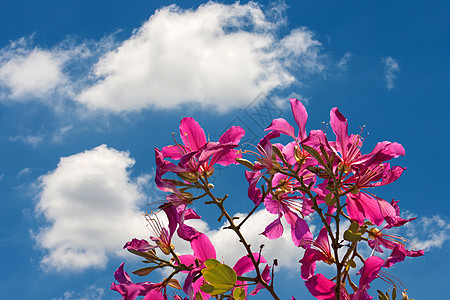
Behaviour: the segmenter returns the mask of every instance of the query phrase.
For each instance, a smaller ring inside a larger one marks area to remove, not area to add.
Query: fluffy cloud
[[[397,61],[390,56],[383,58],[382,61],[385,65],[384,70],[385,71],[384,75],[386,82],[386,86],[388,90],[390,90],[394,88],[394,80],[397,76],[397,75],[400,71],[399,65]]]
[[[33,98],[45,100],[52,99],[70,99],[91,109],[113,112],[134,111],[146,108],[155,109],[170,109],[185,103],[197,103],[203,108],[211,108],[221,111],[246,105],[262,92],[268,93],[277,88],[284,88],[297,81],[292,70],[307,76],[313,73],[321,73],[324,68],[320,53],[321,45],[307,28],[296,28],[285,36],[279,36],[277,30],[286,23],[282,13],[286,8],[284,4],[275,5],[264,11],[255,3],[226,5],[209,1],[194,10],[184,10],[174,5],[159,9],[127,39],[119,44],[112,42],[110,38],[78,45],[64,42],[50,49],[32,48],[28,39],[22,39],[0,50],[0,91],[3,99],[22,100]]]
[[[95,74],[100,80],[83,91],[77,99],[91,108],[118,111],[138,110],[146,107],[159,108],[173,108],[182,103],[196,102],[205,107],[213,107],[221,111],[248,104],[261,92],[268,92],[276,88],[285,87],[296,80],[289,71],[289,67],[302,68],[308,72],[320,71],[323,67],[319,61],[319,49],[320,43],[313,39],[312,33],[305,28],[294,29],[290,34],[281,39],[275,37],[276,22],[271,22],[256,3],[227,5],[210,2],[194,10],[183,10],[174,5],[160,9],[139,29],[119,47],[103,56],[95,66]]]
[[[132,181],[127,170],[134,164],[134,160],[129,157],[128,153],[115,150],[103,145],[91,150],[61,158],[56,169],[40,178],[41,193],[36,208],[37,212],[44,216],[49,225],[41,228],[34,236],[38,246],[45,250],[46,254],[41,261],[43,268],[59,271],[65,270],[80,271],[90,267],[104,267],[110,254],[123,253],[122,248],[123,244],[134,236],[143,238],[148,235],[144,220],[138,206],[145,198],[141,190],[142,178]]]
[[[56,93],[60,89],[67,84],[67,78],[63,70],[65,64],[70,58],[69,52],[76,50],[64,51],[55,48],[51,50],[41,49],[37,47],[33,48],[29,45],[32,39],[22,38],[8,46],[0,50],[0,79],[1,97],[17,101],[26,100],[33,98],[45,99]]]
[[[429,217],[423,217],[411,222],[404,225],[406,233],[406,237],[408,237],[412,242],[417,249],[430,250],[433,248],[441,248],[444,242],[450,239],[449,230],[450,232],[450,225],[440,216],[437,215]],[[405,217],[409,218],[417,216],[406,213]]]
[[[94,285],[93,285],[81,292],[67,291],[64,293],[63,297],[57,298],[53,298],[53,300],[100,300],[104,294],[104,290],[103,288],[99,288]]]

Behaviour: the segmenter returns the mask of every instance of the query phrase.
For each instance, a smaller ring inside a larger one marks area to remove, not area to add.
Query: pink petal
[[[233,269],[239,277],[240,276],[246,273],[253,271],[255,268],[252,262],[252,261],[248,255],[241,257],[236,263],[233,268]],[[260,263],[265,263],[267,262],[262,255],[261,258],[259,254],[260,253],[253,253],[253,256],[256,262],[260,259]]]
[[[123,262],[115,272],[114,271],[114,276],[117,281],[122,284],[131,284],[132,282],[130,277],[126,271],[124,271],[124,264]]]
[[[346,160],[347,150],[347,146],[349,142],[348,139],[348,126],[347,119],[339,112],[338,108],[333,108],[330,113],[330,118],[331,126],[337,138],[336,141],[338,150],[341,154],[343,159]]]
[[[294,138],[295,138],[295,130],[286,120],[282,118],[277,118],[279,119],[274,119],[269,127],[266,128],[265,131],[273,130],[277,131],[282,134],[288,135]]]
[[[186,147],[192,151],[195,151],[199,149],[207,143],[206,136],[204,130],[200,127],[199,123],[194,120],[194,119],[190,117],[186,117],[181,120],[180,125],[180,132],[181,138]]]
[[[324,275],[319,273],[306,281],[305,285],[311,294],[319,300],[335,300],[335,293],[334,291],[335,287],[335,283],[327,279]]]
[[[230,128],[220,137],[218,142],[222,144],[227,143],[229,143],[238,144],[243,136],[245,135],[245,130],[238,126],[233,126]]]
[[[147,293],[143,299],[144,300],[164,300],[164,298],[161,291],[153,289]]]
[[[276,239],[280,237],[283,233],[283,226],[282,226],[280,216],[267,226],[262,234],[266,236],[267,238],[272,239]]]
[[[299,133],[298,135],[301,141],[307,138],[306,131],[306,124],[308,117],[308,115],[306,109],[303,104],[298,100],[294,98],[290,98],[291,107],[295,121],[297,124],[299,128]]]
[[[200,232],[197,236],[192,239],[191,243],[191,247],[193,251],[195,256],[202,261],[206,261],[208,259],[212,258],[216,259],[216,254],[215,249],[208,237],[204,234]]]

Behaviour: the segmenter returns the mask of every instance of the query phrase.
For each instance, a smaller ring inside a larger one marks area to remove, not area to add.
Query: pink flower
[[[116,291],[120,293],[124,300],[133,300],[140,296],[146,296],[150,291],[154,290],[156,292],[152,292],[153,295],[159,295],[160,297],[159,299],[162,299],[161,290],[164,287],[159,283],[144,282],[138,283],[133,283],[130,277],[127,272],[123,270],[124,264],[123,262],[114,274],[115,279],[120,283],[118,284],[113,282],[110,289]],[[157,297],[151,299],[158,299]]]
[[[323,227],[319,233],[315,241],[312,240],[308,241],[312,246],[306,250],[303,257],[300,261],[301,265],[301,277],[306,280],[313,276],[315,271],[316,265],[316,261],[323,261],[328,264],[331,264],[335,262],[334,256],[332,254],[330,249],[328,237],[328,233],[326,227]]]
[[[297,137],[295,134],[295,130],[285,119],[281,118],[273,120],[271,124],[266,130],[266,131],[270,130],[274,130],[280,133],[288,135],[294,138],[299,143],[307,137],[306,133],[306,129],[305,129],[308,116],[307,112],[303,104],[298,100],[294,98],[289,99],[291,104],[291,108],[295,121],[299,127],[299,131]]]
[[[380,271],[384,263],[384,260],[380,258],[375,256],[371,256],[365,260],[364,265],[358,273],[361,277],[359,282],[359,286],[357,291],[351,295],[351,300],[361,300],[374,299],[368,295],[367,291],[370,287],[370,283],[376,278],[377,278]]]
[[[168,157],[175,160],[180,160],[179,166],[181,169],[173,171],[180,175],[186,175],[185,172],[190,173],[194,173],[198,172],[207,176],[211,175],[214,170],[212,166],[216,163],[225,166],[236,163],[234,158],[241,157],[239,151],[232,149],[238,146],[240,139],[244,136],[245,132],[241,127],[235,126],[230,128],[220,137],[218,142],[207,142],[206,136],[204,131],[193,118],[187,117],[180,122],[180,136],[183,144],[177,144],[163,147],[162,153],[166,159]],[[184,173],[182,169],[185,169]]]
[[[274,175],[272,183],[273,187],[280,187],[280,189],[275,190],[273,194],[269,194],[264,201],[264,204],[268,212],[278,215],[278,218],[268,225],[262,234],[271,239],[277,239],[283,234],[283,226],[281,222],[281,217],[284,216],[291,229],[291,233],[292,239],[295,245],[298,246],[302,245],[303,240],[312,238],[312,234],[309,230],[309,227],[305,220],[301,218],[297,215],[297,212],[302,212],[303,208],[302,201],[301,202],[302,196],[298,195],[292,195],[292,189],[289,189],[289,180],[286,181],[287,177],[282,174],[278,173]]]
[[[311,294],[319,300],[336,300],[335,294],[335,290],[336,284],[332,281],[326,278],[323,274],[319,273],[309,278],[305,283],[305,285]],[[341,287],[341,300],[348,300],[350,299],[348,294],[344,287]]]

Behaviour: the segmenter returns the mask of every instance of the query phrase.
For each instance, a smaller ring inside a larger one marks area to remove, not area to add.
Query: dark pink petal
[[[292,239],[295,245],[298,247],[304,244],[304,240],[307,239],[312,239],[312,234],[309,229],[309,227],[305,220],[298,217],[295,213],[289,212],[288,212],[284,214],[284,215],[287,221],[291,226],[291,233]]]
[[[297,145],[296,141],[288,143],[285,147],[283,147],[282,153],[286,160],[290,165],[294,165],[297,162],[295,158],[295,148]]]
[[[306,134],[306,124],[308,117],[307,111],[306,110],[303,104],[298,100],[294,98],[290,98],[291,107],[295,121],[297,124],[299,128],[299,132],[298,136],[300,140],[301,141],[305,139],[306,139],[307,135]]]
[[[272,195],[269,194],[269,196],[265,198],[264,203],[265,206],[267,211],[273,214],[280,214],[280,202],[275,199],[273,199]]]
[[[154,289],[148,292],[143,299],[144,300],[164,300],[164,298],[161,291]]]
[[[200,127],[199,123],[194,120],[194,119],[190,117],[186,117],[181,120],[180,125],[180,132],[181,138],[186,147],[191,151],[195,151],[199,149],[204,146],[207,142],[206,137],[204,130]]]
[[[266,236],[267,238],[272,239],[276,239],[280,237],[283,233],[283,227],[281,221],[281,214],[280,216],[267,226],[262,234]]]
[[[237,164],[236,159],[237,158],[242,158],[242,154],[238,151],[233,149],[234,150],[229,150],[223,153],[219,153],[219,154],[215,163],[224,166],[228,166],[232,164]],[[214,158],[213,158],[212,161],[216,159]]]
[[[365,218],[369,220],[376,225],[379,226],[383,223],[384,219],[380,206],[380,200],[376,199],[369,195],[361,192],[356,195],[349,193],[347,195],[347,211],[350,218],[356,221],[363,226]]]
[[[328,232],[325,226],[320,230],[320,231],[317,238],[316,239],[315,244],[319,246],[323,251],[331,256],[331,252],[329,244],[328,236]]]
[[[238,126],[232,126],[220,137],[218,142],[221,144],[228,143],[238,144],[242,138],[245,134],[245,130]]]
[[[335,287],[335,283],[326,278],[324,275],[319,273],[306,281],[305,285],[311,294],[319,300],[335,300],[335,293],[334,291]]]
[[[388,258],[386,258],[382,267],[389,268],[396,263],[399,262],[403,261],[407,255],[407,251],[408,252],[403,245],[399,244],[397,244]]]
[[[372,164],[375,165],[385,161],[405,155],[405,150],[401,144],[395,142],[393,143],[386,141],[382,142],[379,142],[374,149],[370,154],[372,157],[366,164],[367,166]]]
[[[255,268],[250,257],[248,255],[241,257],[236,263],[233,268],[233,269],[239,277],[240,276],[246,273],[253,271]],[[258,262],[258,258],[260,263],[264,263],[268,262],[264,259],[264,257],[259,255],[259,253],[253,253],[253,256],[256,262]]]
[[[294,138],[295,138],[295,130],[286,120],[282,118],[277,118],[279,119],[274,119],[269,127],[266,128],[265,131],[273,130],[277,131],[282,134],[288,135]]]
[[[382,183],[376,184],[376,186],[380,186],[389,184],[393,182],[398,179],[406,168],[404,168],[399,166],[395,166],[391,168],[387,173],[383,174],[383,178],[381,182]]]
[[[364,287],[368,288],[370,283],[377,277],[379,272],[381,268],[384,263],[384,260],[379,257],[375,256],[371,256],[365,260],[364,265],[360,271],[361,277],[359,282],[359,286],[360,288]]]
[[[195,257],[197,257],[199,260],[204,262],[208,259],[212,258],[216,259],[216,254],[215,249],[208,237],[204,234],[200,233],[194,237],[191,242],[191,247],[194,253]]]
[[[114,276],[117,281],[121,284],[129,284],[133,283],[130,277],[126,271],[124,271],[124,263],[122,263],[119,267],[114,273]]]
[[[184,265],[189,267],[190,266],[195,266],[195,262],[196,258],[194,255],[179,255],[178,257],[180,261],[180,263]]]
[[[270,272],[270,266],[268,265],[266,265],[261,275],[262,278],[268,285],[271,279]],[[260,283],[258,283],[255,288],[249,295],[253,295],[251,296],[258,294],[258,292],[262,289],[264,289],[264,286]]]
[[[299,261],[301,264],[301,278],[305,280],[307,280],[314,275],[316,267],[316,261],[325,259],[326,257],[320,252],[314,249],[310,248],[305,251],[303,258]]]
[[[196,229],[190,226],[183,224],[181,224],[177,231],[178,236],[183,239],[187,241],[191,242],[194,237],[199,233]]]
[[[149,250],[154,248],[158,246],[151,245],[148,241],[147,241],[143,239],[141,240],[135,238],[128,242],[124,245],[123,249],[129,249],[138,251],[143,252],[149,251]]]
[[[123,298],[121,299],[126,300],[134,300],[139,296],[140,296],[144,295],[146,290],[145,286],[138,284],[120,284],[118,285],[114,283],[113,282],[110,288],[110,289],[119,292]]]
[[[187,149],[182,145],[171,145],[163,147],[161,151],[164,156],[164,157],[168,157],[172,159],[178,160],[185,154],[192,151]]]
[[[341,154],[344,161],[347,155],[347,145],[349,144],[348,133],[348,126],[347,119],[339,112],[338,108],[333,108],[330,113],[330,118],[331,126],[337,138],[336,143],[338,150]]]
[[[201,215],[200,217],[193,209],[186,209],[184,212],[184,220],[197,219],[201,219]]]

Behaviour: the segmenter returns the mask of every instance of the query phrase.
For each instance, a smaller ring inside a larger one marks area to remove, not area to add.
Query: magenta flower
[[[232,149],[237,147],[239,142],[246,132],[240,126],[234,126],[230,128],[220,137],[218,142],[207,142],[206,136],[204,131],[193,118],[187,117],[180,122],[180,136],[183,144],[179,144],[163,147],[162,152],[163,156],[176,160],[180,160],[179,166],[181,169],[174,172],[182,176],[185,175],[192,176],[197,172],[210,176],[214,170],[213,167],[215,163],[225,166],[236,163],[234,158],[241,157],[239,151]],[[182,174],[187,172],[191,174]]]
[[[336,136],[336,143],[329,142],[332,150],[340,160],[338,167],[345,172],[348,172],[352,169],[366,163],[366,165],[372,165],[380,163],[380,162],[389,160],[400,155],[405,155],[405,150],[400,144],[396,143],[386,142],[378,143],[374,150],[369,155],[361,155],[360,148],[362,147],[363,141],[360,135],[348,135],[348,123],[346,118],[339,112],[338,108],[333,108],[330,113],[330,121],[332,129]]]
[[[132,241],[127,242],[124,246],[123,249],[129,249],[141,252],[145,252],[155,248],[158,246],[152,245],[147,241],[143,239],[139,240],[140,239],[133,238]]]
[[[366,218],[378,226],[387,218],[392,219],[393,216],[396,216],[396,211],[394,207],[386,201],[368,193],[363,190],[369,188],[385,185],[391,183],[400,177],[404,169],[397,166],[391,168],[387,162],[376,166],[370,166],[365,169],[358,169],[355,174],[343,182],[343,185],[350,185],[353,190],[347,193],[347,210],[349,217],[356,221],[361,225],[363,224]],[[348,190],[344,186],[343,191]]]
[[[278,239],[283,233],[283,226],[280,218],[284,216],[291,229],[291,234],[294,245],[299,246],[303,244],[303,240],[312,238],[312,235],[309,229],[309,227],[305,220],[299,217],[296,212],[302,212],[302,201],[298,201],[303,197],[291,195],[292,190],[289,190],[289,182],[285,180],[288,179],[284,174],[276,173],[271,184],[275,187],[280,186],[281,188],[276,190],[273,194],[270,194],[265,198],[264,203],[267,211],[278,216],[279,217],[267,226],[262,234],[271,239]],[[282,186],[287,185],[285,190]]]
[[[384,263],[384,260],[380,258],[375,256],[371,256],[365,260],[364,265],[358,273],[362,276],[360,278],[358,290],[350,296],[350,300],[361,300],[374,299],[368,295],[367,291],[370,287],[370,283],[379,276],[380,270]]]
[[[306,129],[305,129],[308,116],[307,112],[303,104],[298,100],[294,98],[289,99],[291,104],[291,108],[295,121],[299,128],[298,134],[295,136],[295,130],[286,120],[282,118],[274,119],[269,127],[264,130],[273,130],[277,131],[282,134],[288,135],[292,137],[299,143],[307,138],[306,132]]]
[[[183,287],[184,292],[192,299],[199,292],[205,300],[210,298],[210,295],[202,291],[200,287],[204,282],[197,277],[201,276],[201,270],[205,268],[204,263],[207,259],[216,259],[216,254],[215,249],[208,237],[204,234],[187,225],[182,225],[179,230],[180,237],[190,242],[193,251],[193,255],[183,255],[179,256],[180,263],[191,268],[185,280]],[[198,278],[195,281],[194,278]]]
[[[315,241],[311,240],[306,242],[312,246],[306,250],[303,257],[299,262],[302,264],[301,269],[301,277],[305,280],[307,280],[313,276],[315,271],[316,265],[316,261],[322,261],[328,264],[331,264],[335,262],[334,256],[332,254],[330,249],[328,237],[328,233],[326,227],[323,227],[320,231]]]
[[[326,278],[323,274],[319,273],[309,278],[305,283],[305,285],[311,294],[318,300],[336,300],[335,294],[335,290],[336,284],[332,281]],[[341,286],[341,300],[351,300],[345,288]]]
[[[140,296],[146,296],[150,291],[152,295],[156,297],[151,299],[164,299],[162,296],[161,291],[164,287],[159,283],[144,282],[138,283],[133,283],[130,277],[127,272],[123,270],[124,264],[123,262],[119,267],[114,274],[115,279],[117,280],[119,284],[113,282],[110,289],[119,292],[123,298],[123,300],[133,300]]]
[[[383,248],[392,250],[391,254],[385,261],[383,267],[389,268],[394,264],[398,262],[403,261],[407,256],[412,257],[416,257],[424,255],[424,251],[422,250],[413,250],[406,250],[406,244],[411,244],[413,243],[409,240],[397,235],[389,235],[383,233],[384,227],[381,231],[375,228],[371,228],[369,231],[370,240],[368,241],[368,245],[376,251],[383,253]]]

